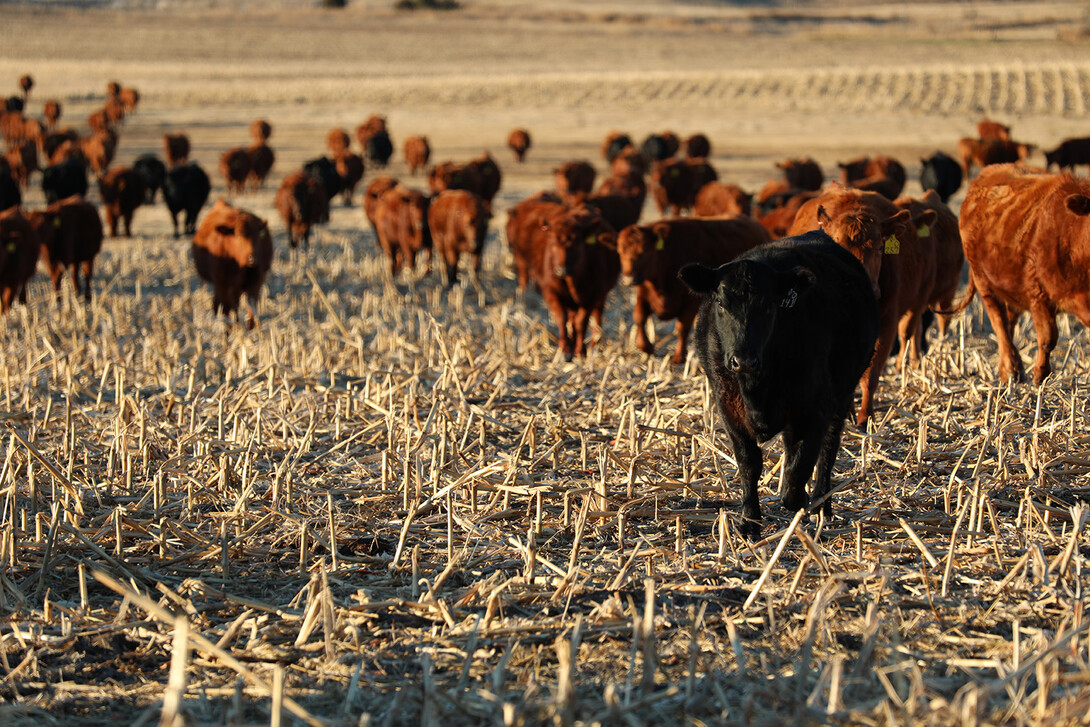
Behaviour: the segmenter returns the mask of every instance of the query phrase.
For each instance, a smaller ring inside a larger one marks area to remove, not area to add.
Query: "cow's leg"
[[[58,264],[53,264],[50,268],[50,275],[57,302],[59,303],[61,299],[60,287],[64,269],[62,265]],[[74,264],[72,267],[73,286],[77,295],[79,294],[79,289],[78,282],[75,278],[76,269]]]
[[[636,339],[637,347],[646,354],[651,355],[654,353],[654,344],[650,342],[647,332],[648,320],[650,311],[648,302],[643,291],[642,287],[638,287],[636,293],[636,298],[633,310],[633,320],[636,330]]]
[[[84,298],[87,303],[90,303],[92,298],[91,283],[93,275],[94,260],[87,260],[82,262]],[[73,277],[75,277],[75,266],[73,266]],[[80,292],[77,287],[77,294]]]
[[[179,229],[177,217],[177,213],[171,211],[171,218],[173,229],[173,234],[174,238],[179,238]],[[187,233],[188,231],[188,213],[186,213],[186,220],[185,225]]]
[[[862,391],[861,405],[857,415],[857,425],[861,427],[865,426],[867,419],[873,414],[873,399],[878,385],[879,379],[890,353],[894,339],[897,334],[897,316],[890,314],[886,314],[881,322],[874,355],[860,382]]]
[[[742,528],[743,532],[749,539],[754,540],[759,537],[761,528],[761,513],[758,492],[758,484],[763,464],[761,450],[756,440],[742,429],[734,427],[724,415],[727,431],[731,441],[734,455],[738,465],[740,482],[742,487],[742,517],[744,521]],[[721,409],[726,410],[729,405],[725,401],[720,403]]]
[[[1004,382],[1009,381],[1012,377],[1016,380],[1022,380],[1024,373],[1023,363],[1019,353],[1013,344],[1012,337],[1014,319],[1006,304],[988,287],[977,280],[976,287],[989,318],[998,343],[999,367],[999,379]]]
[[[782,504],[787,510],[794,511],[807,507],[806,484],[813,474],[815,465],[823,448],[825,432],[821,422],[808,422],[800,431],[793,427],[789,427],[784,431],[783,436],[786,459],[784,471],[785,490],[783,494]]]
[[[0,313],[5,313],[10,310],[15,291],[10,287],[5,286],[0,293]]]
[[[1030,313],[1033,319],[1038,346],[1038,350],[1034,367],[1034,383],[1039,386],[1047,376],[1051,373],[1050,356],[1056,345],[1058,334],[1054,310],[1050,309],[1045,300],[1038,298],[1031,307]]]
[[[676,335],[678,340],[675,352],[672,358],[672,363],[676,365],[680,365],[684,364],[687,354],[687,340],[690,334],[696,314],[698,309],[694,307],[683,311],[678,317],[675,327]]]
[[[839,412],[827,425],[825,430],[812,487],[811,503],[815,503],[825,496],[831,489],[831,476],[839,448],[843,428],[846,418],[846,412]],[[832,516],[831,497],[822,504],[822,511],[827,518]]]
[[[571,361],[573,357],[573,351],[572,338],[569,332],[568,310],[557,300],[551,296],[546,302],[557,324],[558,338],[558,345],[566,360]]]
[[[443,271],[447,288],[452,288],[457,284],[458,251],[447,248],[442,257],[444,269]]]
[[[913,368],[919,368],[920,355],[918,338],[921,329],[919,311],[910,310],[904,314],[898,323],[898,337],[901,347],[901,355],[898,364],[899,370],[903,375],[906,361]]]
[[[572,317],[572,336],[574,347],[574,354],[578,357],[585,357],[587,348],[586,341],[586,330],[589,313],[588,309],[582,307],[577,309]]]

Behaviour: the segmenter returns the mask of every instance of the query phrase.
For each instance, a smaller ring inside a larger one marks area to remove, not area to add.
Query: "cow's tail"
[[[970,273],[968,286],[962,300],[949,309],[943,309],[932,305],[930,308],[935,314],[945,316],[953,316],[958,314],[965,310],[976,294],[976,287],[974,278]]]

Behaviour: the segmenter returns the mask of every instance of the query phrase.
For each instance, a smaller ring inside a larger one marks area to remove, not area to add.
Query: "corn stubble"
[[[31,285],[30,308],[17,307],[2,323],[3,462],[0,476],[0,721],[7,725],[100,723],[106,708],[124,724],[610,724],[819,722],[864,724],[1075,723],[1090,710],[1090,639],[1085,602],[1090,448],[1085,402],[1090,354],[1085,329],[1062,330],[1055,377],[1039,390],[995,381],[994,346],[975,307],[913,372],[887,368],[871,428],[847,430],[836,468],[834,521],[799,518],[776,507],[781,446],[766,445],[765,538],[754,544],[740,537],[734,462],[714,420],[699,367],[646,358],[631,346],[628,292],[615,290],[607,308],[608,330],[585,362],[561,363],[539,297],[519,298],[494,231],[482,276],[487,304],[469,287],[443,294],[438,279],[388,281],[372,240],[327,234],[306,254],[278,252],[254,333],[210,316],[210,292],[196,282],[186,250],[166,238],[106,248],[90,308],[69,298],[56,305],[40,277]]]

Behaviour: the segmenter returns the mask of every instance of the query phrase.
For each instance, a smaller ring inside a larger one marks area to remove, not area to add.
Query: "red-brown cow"
[[[220,156],[219,169],[224,179],[226,189],[229,194],[234,193],[242,194],[245,190],[245,185],[251,169],[251,158],[246,148],[236,147],[226,151]]]
[[[284,178],[276,194],[275,205],[283,220],[288,233],[290,247],[295,248],[301,243],[309,248],[310,228],[328,218],[328,198],[323,185],[317,178],[301,170],[293,173]]]
[[[349,149],[351,143],[351,139],[347,131],[341,128],[335,128],[327,133],[327,146],[334,158]]]
[[[990,120],[986,118],[982,118],[977,125],[978,135],[979,139],[995,139],[1005,141],[1010,141],[1010,127],[1001,123]]]
[[[617,281],[620,265],[616,249],[616,234],[596,210],[583,206],[577,206],[545,218],[541,224],[541,236],[533,241],[544,248],[534,257],[539,263],[530,271],[557,326],[558,348],[566,360],[586,355],[587,346],[586,337],[588,320],[593,319],[598,329],[602,331],[602,318],[607,297]]]
[[[820,191],[801,191],[797,189],[793,189],[786,198],[774,197],[763,205],[758,205],[757,212],[757,219],[774,240],[787,236],[800,209],[805,203],[821,195]]]
[[[424,170],[429,162],[430,156],[430,145],[428,140],[425,136],[419,135],[414,135],[406,138],[403,147],[403,151],[406,162],[409,167],[411,175],[415,175],[418,170]]]
[[[921,288],[920,293],[926,296],[916,310],[917,315],[922,315],[924,308],[929,307],[936,312],[940,337],[945,335],[951,315],[942,312],[950,308],[960,283],[964,257],[957,217],[932,189],[917,199],[902,197],[895,201],[896,207],[910,210],[922,253],[933,262],[925,260],[921,267],[922,271],[932,270],[929,287]],[[900,332],[902,351],[908,341],[907,357],[911,364],[916,365],[923,350],[924,325],[913,325],[918,321],[902,319]]]
[[[958,143],[958,155],[965,177],[968,178],[971,170],[974,165],[982,168],[990,165],[1010,163],[1024,161],[1032,152],[1033,146],[1029,144],[1019,143],[1010,140],[996,139],[982,139],[962,138]]]
[[[730,214],[748,216],[752,214],[753,204],[753,195],[744,191],[737,184],[714,181],[708,183],[701,187],[696,196],[694,207],[694,215],[700,217],[715,217]]]
[[[6,156],[10,169],[11,175],[24,190],[28,187],[30,175],[39,169],[37,146],[27,138],[11,147]]]
[[[385,117],[373,115],[356,127],[355,135],[362,148],[366,149],[369,140],[375,135],[381,132],[388,132]]]
[[[520,202],[508,210],[508,217],[505,230],[507,242],[515,264],[519,292],[524,293],[532,278],[532,270],[541,266],[540,258],[544,250],[542,225],[548,217],[561,214],[568,208],[555,192],[541,192]]]
[[[479,288],[479,276],[481,257],[491,215],[483,200],[473,193],[463,190],[445,190],[434,198],[428,208],[428,221],[434,247],[443,265],[445,281],[448,288],[452,288],[456,284],[459,255],[466,254],[472,258],[471,272],[473,285]]]
[[[597,210],[606,220],[614,230],[620,230],[631,225],[638,224],[642,209],[637,206],[637,200],[631,196],[623,193],[605,194],[599,192],[590,195],[583,200],[584,204]]]
[[[685,159],[670,158],[653,163],[651,178],[651,190],[661,215],[666,215],[668,210],[672,210],[673,216],[679,216],[684,211],[692,209],[695,204],[696,195],[700,188],[711,181],[717,181],[718,175],[712,166],[702,159]]]
[[[809,191],[819,191],[824,183],[824,174],[819,164],[810,157],[801,157],[785,159],[775,165],[782,173],[790,188]]]
[[[16,206],[0,212],[0,313],[6,313],[15,300],[26,304],[26,283],[33,276],[40,252],[38,236],[20,207]]]
[[[864,190],[878,193],[890,200],[896,199],[903,189],[906,181],[906,173],[902,164],[896,159],[883,155],[877,155],[873,157],[861,157],[846,163],[839,163],[842,184]]]
[[[250,159],[250,167],[247,180],[252,190],[257,191],[263,187],[265,181],[275,162],[275,153],[266,143],[260,141],[253,144],[247,149]]]
[[[70,268],[73,288],[76,295],[82,294],[87,303],[92,299],[91,283],[95,258],[101,249],[104,235],[102,223],[95,206],[78,197],[71,197],[51,204],[45,210],[31,213],[30,220],[39,235],[41,257],[49,272],[55,293],[59,296],[61,279],[66,268]],[[83,273],[82,290],[79,273],[81,268]]]
[[[635,150],[635,145],[631,137],[626,133],[615,131],[611,131],[606,136],[603,141],[601,149],[602,155],[606,158],[608,162],[612,163],[617,155],[623,150],[631,147]]]
[[[54,99],[45,102],[43,109],[43,117],[45,120],[47,128],[51,131],[55,129],[62,112],[62,106],[60,102]]]
[[[83,156],[94,175],[100,178],[104,175],[115,157],[118,141],[117,134],[110,130],[99,130],[89,137],[81,138],[80,147]]]
[[[681,365],[686,359],[689,334],[701,302],[678,277],[679,270],[686,264],[699,262],[709,266],[720,266],[747,250],[770,241],[770,237],[761,225],[749,217],[735,216],[721,219],[682,219],[664,220],[648,225],[626,227],[618,236],[617,244],[624,284],[637,288],[633,312],[637,347],[649,355],[654,353],[654,345],[647,336],[647,322],[651,312],[661,320],[676,320],[677,343],[671,362]]]
[[[271,135],[272,131],[271,125],[265,119],[257,119],[251,122],[249,129],[254,144],[267,142]]]
[[[190,142],[188,137],[185,133],[164,134],[164,147],[166,162],[168,168],[182,164],[188,163],[188,158],[190,151]]]
[[[596,171],[590,163],[584,160],[566,161],[553,171],[557,191],[565,201],[575,204],[582,200],[593,191]]]
[[[482,181],[480,173],[476,166],[448,161],[436,164],[428,173],[428,183],[430,191],[435,194],[447,189],[461,189],[472,192],[483,198],[482,189]]]
[[[121,166],[109,170],[99,181],[100,192],[111,237],[118,237],[118,221],[124,222],[124,237],[131,237],[131,225],[134,212],[145,200],[145,190],[143,181],[140,175],[129,167]]]
[[[364,213],[377,239],[378,234],[376,224],[375,213],[380,199],[383,194],[398,185],[398,180],[392,177],[384,175],[380,175],[373,180],[367,187],[363,196],[363,205]]]
[[[526,153],[531,145],[531,138],[529,132],[523,128],[515,128],[508,134],[507,145],[514,153],[518,163],[524,163]]]
[[[428,221],[428,207],[431,199],[419,191],[399,185],[381,195],[375,210],[375,223],[379,244],[389,258],[391,276],[396,277],[404,266],[412,273],[415,269],[416,256],[426,250],[428,255],[425,274],[431,274],[433,247]]]
[[[247,325],[252,329],[256,324],[255,310],[263,283],[271,267],[273,256],[273,242],[265,221],[249,212],[229,205],[221,197],[206,215],[194,237],[192,248],[193,259],[199,276],[213,285],[213,314],[222,312],[229,317],[234,311],[241,323],[240,299],[246,293]]]
[[[1023,169],[1012,164],[986,167],[969,187],[961,207],[959,228],[970,270],[969,288],[959,309],[967,305],[973,294],[979,292],[999,344],[999,377],[1003,381],[1024,376],[1023,360],[1012,341],[1013,327],[1020,312],[1029,311],[1033,319],[1038,348],[1032,376],[1038,385],[1051,373],[1050,355],[1057,342],[1056,312],[1061,311],[1074,315],[1084,326],[1090,326],[1090,182],[1082,178]]]
[[[139,93],[135,88],[127,87],[123,87],[120,92],[118,98],[122,107],[126,113],[132,113],[135,109],[140,99]]]
[[[921,297],[920,288],[925,285],[925,259],[922,255],[916,231],[909,211],[899,209],[889,200],[879,194],[845,187],[837,183],[830,186],[818,197],[807,202],[799,210],[789,231],[790,236],[820,228],[862,262],[871,280],[879,301],[880,326],[875,355],[861,381],[862,401],[856,420],[862,427],[873,412],[873,400],[880,376],[898,333],[900,319]]]

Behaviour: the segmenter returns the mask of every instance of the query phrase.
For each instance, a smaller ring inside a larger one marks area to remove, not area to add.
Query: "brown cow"
[[[906,173],[902,164],[896,159],[883,155],[877,155],[873,157],[861,157],[846,163],[839,163],[842,184],[864,190],[876,192],[891,200],[897,199],[903,189],[906,181]]]
[[[112,168],[99,179],[100,192],[111,237],[118,237],[118,222],[123,220],[125,237],[131,237],[131,225],[134,212],[145,200],[145,188],[141,176],[131,168],[124,166]]]
[[[712,181],[701,187],[696,196],[694,206],[694,215],[700,217],[715,217],[729,214],[738,215],[752,215],[752,209],[753,195],[742,190],[737,184]]]
[[[377,240],[378,235],[377,231],[375,215],[379,201],[383,194],[398,185],[398,180],[390,176],[380,175],[370,182],[364,193],[363,200],[364,214],[369,222]]]
[[[471,256],[472,262],[471,272],[473,285],[478,288],[481,257],[491,215],[485,204],[476,194],[463,190],[445,190],[437,195],[431,202],[428,209],[428,221],[434,247],[443,265],[445,280],[448,289],[456,284],[459,256],[464,253]]]
[[[43,118],[45,119],[47,128],[51,131],[55,129],[62,112],[62,106],[59,101],[52,99],[46,101],[43,108]]]
[[[385,117],[376,115],[372,115],[356,128],[355,134],[362,148],[366,150],[368,142],[374,135],[380,132],[388,132]]]
[[[267,177],[275,161],[275,153],[264,141],[257,141],[247,149],[250,159],[250,167],[247,179],[252,190],[256,191],[262,188]]]
[[[643,174],[635,171],[620,175],[615,174],[604,180],[595,193],[588,198],[588,202],[595,197],[605,197],[620,196],[628,200],[631,209],[637,220],[642,213],[647,194],[647,184]],[[614,225],[615,229],[622,229],[622,228]]]
[[[357,186],[364,176],[365,165],[363,157],[350,151],[346,151],[334,158],[335,168],[340,180],[344,206],[350,206]]]
[[[5,142],[10,146],[21,141],[25,138],[26,126],[26,119],[21,111],[0,111],[0,135],[2,135]]]
[[[651,178],[651,190],[661,215],[666,215],[669,209],[675,217],[681,215],[683,211],[691,210],[695,204],[696,194],[706,183],[718,180],[718,175],[712,166],[702,159],[687,159],[670,158],[653,163]]]
[[[819,196],[807,202],[800,208],[788,233],[794,235],[821,228],[840,245],[860,260],[872,281],[879,303],[880,326],[875,355],[868,369],[861,380],[862,400],[856,421],[862,427],[873,412],[873,400],[880,376],[898,333],[900,319],[921,297],[920,288],[923,284],[925,260],[922,256],[916,230],[912,224],[910,211],[897,208],[890,200],[878,194],[850,188],[834,183]]]
[[[101,249],[104,235],[103,226],[96,207],[79,197],[72,197],[50,204],[45,210],[31,213],[30,218],[39,235],[42,260],[48,269],[55,293],[59,296],[61,279],[66,268],[70,268],[73,288],[76,295],[82,294],[86,302],[92,301],[91,283],[95,258]],[[81,268],[83,273],[82,290],[79,273]]]
[[[974,165],[982,168],[990,165],[1010,163],[1024,161],[1033,150],[1033,146],[1029,144],[1019,143],[1009,140],[995,139],[983,139],[961,138],[958,143],[958,150],[959,158],[965,177],[968,178],[971,170]]]
[[[596,171],[590,163],[584,160],[571,160],[563,163],[553,171],[557,191],[564,200],[570,203],[578,203],[593,191]]]
[[[526,153],[531,145],[531,138],[529,132],[523,128],[515,128],[508,134],[507,145],[514,153],[518,163],[524,163]]]
[[[612,163],[617,155],[623,150],[631,147],[635,150],[635,145],[631,137],[626,133],[615,131],[611,131],[605,136],[601,149],[602,155],[606,158],[608,162]]]
[[[193,259],[199,276],[213,285],[213,313],[218,315],[221,310],[229,317],[235,311],[241,323],[240,299],[246,293],[247,325],[251,330],[256,324],[255,310],[263,283],[271,267],[273,256],[273,242],[265,221],[253,214],[230,205],[220,198],[206,215],[194,237],[192,248]]]
[[[428,186],[433,195],[447,189],[463,189],[474,193],[483,198],[481,176],[477,167],[469,164],[449,161],[436,164],[428,173]]]
[[[121,86],[120,82],[115,81],[111,81],[107,83],[106,91],[107,93],[107,98],[117,98],[120,94],[122,86]]]
[[[903,197],[895,200],[896,207],[910,211],[922,252],[933,262],[925,261],[921,267],[923,271],[932,270],[929,290],[920,290],[921,295],[926,295],[923,306],[917,306],[917,315],[922,314],[924,307],[930,307],[937,315],[940,338],[945,335],[951,316],[943,312],[950,308],[960,283],[964,257],[957,217],[932,189],[917,199]],[[923,350],[924,325],[913,326],[914,321],[902,318],[901,343],[904,351],[907,338],[909,345],[907,353],[908,359],[913,365],[917,364]]]
[[[624,193],[605,194],[598,192],[588,196],[583,200],[584,204],[597,210],[615,231],[638,223],[642,209],[638,207],[636,199]]]
[[[335,157],[349,149],[351,144],[351,138],[346,130],[342,128],[334,128],[328,132],[326,142],[332,156]]]
[[[228,193],[244,193],[245,185],[251,169],[251,158],[246,148],[236,147],[226,151],[220,156],[219,168],[225,182],[225,186]]]
[[[600,214],[585,206],[577,206],[545,218],[541,223],[540,234],[532,240],[532,244],[542,246],[540,253],[532,256],[537,263],[530,271],[557,326],[558,348],[567,360],[585,356],[587,348],[586,335],[588,319],[592,319],[601,331],[605,303],[618,278],[620,264],[616,250],[616,234]]]
[[[293,173],[284,178],[276,194],[275,205],[281,216],[287,229],[290,247],[296,248],[301,241],[304,247],[309,247],[310,230],[312,225],[318,224],[328,217],[328,198],[321,181],[301,170]]]
[[[168,168],[182,164],[188,163],[188,158],[190,151],[190,142],[188,137],[185,133],[164,134],[164,146],[166,162]]]
[[[410,175],[415,175],[417,171],[425,169],[430,158],[430,146],[426,136],[414,135],[406,138],[404,142],[403,149],[404,156],[410,170]]]
[[[541,227],[547,217],[561,214],[568,208],[556,193],[551,191],[538,193],[518,203],[508,210],[508,217],[505,230],[506,239],[514,260],[519,293],[524,293],[532,279],[532,269],[540,265],[540,257],[544,250],[544,245],[540,240],[543,233]]]
[[[29,97],[29,93],[34,84],[34,80],[30,75],[24,74],[19,79],[19,86],[23,93],[24,102]]]
[[[430,198],[419,191],[411,189],[402,184],[384,193],[379,199],[375,211],[375,225],[380,246],[389,258],[391,276],[396,277],[404,266],[411,273],[415,271],[416,256],[426,250],[428,254],[426,274],[430,274],[432,263],[433,249],[428,220],[428,209]]]
[[[652,224],[625,228],[618,236],[617,246],[624,283],[637,289],[633,312],[637,347],[649,355],[654,353],[654,345],[647,336],[647,321],[652,312],[661,320],[676,320],[677,343],[671,362],[681,364],[686,360],[688,337],[701,302],[678,277],[681,267],[692,262],[718,267],[747,250],[770,241],[770,237],[760,224],[747,216],[732,216],[719,219],[683,219],[663,220]]]
[[[685,157],[694,159],[703,158],[708,158],[711,154],[711,145],[707,136],[701,133],[697,133],[686,138],[683,143]]]
[[[111,128],[123,120],[126,114],[126,110],[120,99],[111,98],[106,100],[106,103],[102,110],[105,115],[107,125],[106,128]]]
[[[139,102],[140,98],[140,94],[135,88],[127,87],[123,87],[120,92],[118,98],[123,108],[126,113],[132,113]]]
[[[961,207],[959,228],[970,269],[969,289],[958,309],[963,309],[978,291],[999,344],[999,377],[1003,382],[1024,377],[1023,361],[1012,341],[1014,325],[1021,311],[1029,311],[1033,319],[1038,348],[1033,374],[1038,386],[1052,371],[1049,358],[1057,340],[1056,314],[1059,310],[1074,315],[1083,326],[1090,326],[1090,188],[1090,181],[1076,177],[1023,169],[1011,164],[988,167],[971,183]]]
[[[978,138],[982,140],[991,139],[995,139],[1005,141],[1010,141],[1010,127],[1001,123],[990,120],[986,118],[982,118],[977,124]]]
[[[476,169],[480,179],[480,195],[491,211],[492,203],[502,184],[502,175],[499,167],[488,152],[484,152],[482,155],[470,161],[467,166]]]
[[[40,252],[39,238],[19,205],[0,212],[0,313],[7,313],[15,299],[26,305],[26,284],[33,275]]]

